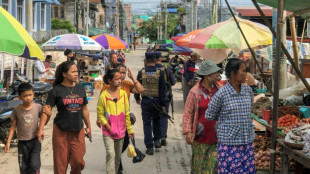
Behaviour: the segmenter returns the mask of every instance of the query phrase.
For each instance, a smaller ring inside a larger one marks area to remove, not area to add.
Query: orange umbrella
[[[195,36],[203,29],[197,29],[199,30],[195,30],[188,33],[181,38],[176,41],[176,44],[179,46],[187,47],[187,46],[191,40],[195,38]]]

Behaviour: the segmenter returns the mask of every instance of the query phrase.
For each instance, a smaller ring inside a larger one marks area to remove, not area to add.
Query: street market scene
[[[168,174],[173,173],[192,174],[310,174],[310,3],[306,0],[105,0],[0,0],[0,174],[7,174],[100,174]]]

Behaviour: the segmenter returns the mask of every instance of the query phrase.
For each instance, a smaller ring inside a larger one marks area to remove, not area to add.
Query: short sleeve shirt
[[[39,117],[41,116],[42,112],[42,107],[40,104],[34,103],[33,102],[32,108],[28,110],[23,109],[21,105],[18,106],[14,108],[10,117],[12,120],[16,120],[17,122],[17,139],[21,141],[25,141],[30,140],[36,137],[37,132],[38,128]]]
[[[125,91],[128,97],[128,101],[130,98],[130,94],[132,90],[135,86],[134,83],[131,82],[126,80],[123,80],[122,84],[121,89]],[[111,85],[104,84],[104,85],[101,90],[100,94]]]
[[[83,125],[83,112],[82,107],[88,103],[86,94],[85,90],[82,85],[77,84],[73,87],[67,87],[61,84],[57,84],[59,85],[54,86],[52,90],[49,93],[48,98],[46,104],[52,106],[56,106],[58,111],[58,112],[54,120],[54,124],[56,124],[58,128],[62,130],[79,131],[82,129]]]

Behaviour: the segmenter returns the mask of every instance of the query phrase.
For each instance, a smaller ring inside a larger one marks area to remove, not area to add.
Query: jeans
[[[26,141],[18,141],[18,160],[21,174],[35,174],[40,173],[41,159],[40,161],[41,144],[36,137],[34,139]]]

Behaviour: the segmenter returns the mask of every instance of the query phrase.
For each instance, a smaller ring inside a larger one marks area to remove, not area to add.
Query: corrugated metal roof
[[[254,8],[252,7],[236,7],[236,12],[241,14],[243,16],[260,16],[259,12],[258,11],[254,6]],[[265,16],[269,17],[272,16],[273,10],[271,7],[262,7],[262,11],[264,12]]]

